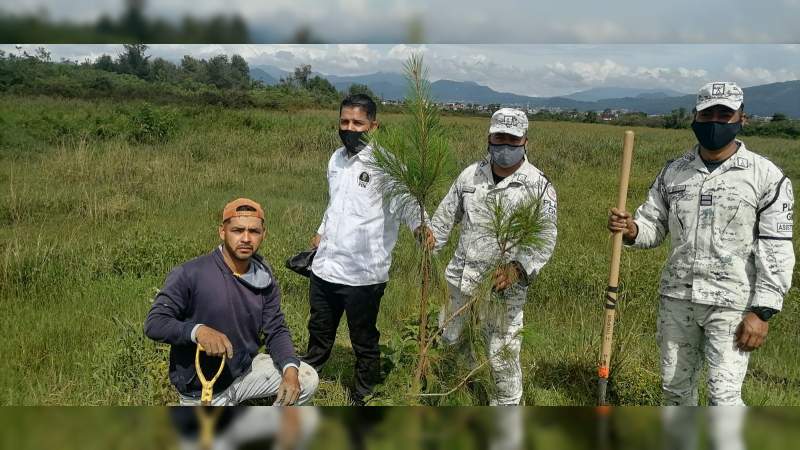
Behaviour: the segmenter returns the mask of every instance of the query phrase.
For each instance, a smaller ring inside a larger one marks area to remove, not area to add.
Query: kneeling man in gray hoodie
[[[170,344],[169,378],[178,391],[181,405],[199,404],[202,387],[195,369],[196,344],[205,350],[199,364],[208,378],[219,369],[219,357],[227,358],[222,372],[214,385],[214,394],[211,405],[235,405],[249,399],[277,396],[276,405],[304,404],[311,398],[318,386],[318,375],[312,367],[298,360],[280,306],[280,290],[271,268],[257,252],[264,235],[264,215],[261,206],[252,200],[241,198],[228,203],[224,208],[219,233],[222,244],[211,252],[176,267],[168,276],[164,286],[155,299],[144,325],[145,333],[150,339]],[[257,352],[263,342],[268,353]]]

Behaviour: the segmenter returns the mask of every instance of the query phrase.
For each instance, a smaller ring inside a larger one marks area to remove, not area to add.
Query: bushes
[[[776,137],[794,139],[800,138],[800,121],[796,120],[779,120],[781,121],[763,122],[752,122],[745,126],[740,133],[742,136],[759,136]]]
[[[22,141],[29,142],[56,144],[88,139],[105,140],[117,138],[128,140],[131,144],[155,144],[167,142],[175,135],[179,128],[179,123],[174,109],[155,106],[147,103],[136,103],[109,108],[89,107],[69,110],[58,108],[17,115],[8,115],[4,121],[11,131],[3,138],[2,147],[19,147]],[[20,97],[8,101],[21,101]]]
[[[177,128],[176,122],[173,113],[160,109],[151,106],[146,104],[130,116],[129,123],[129,129],[127,135],[130,142],[140,144],[155,144],[167,142],[170,137],[174,135]]]

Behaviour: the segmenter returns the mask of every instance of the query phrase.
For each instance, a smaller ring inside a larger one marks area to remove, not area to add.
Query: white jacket
[[[338,148],[330,158],[327,171],[329,191],[329,201],[317,233],[321,235],[321,240],[311,268],[315,275],[329,282],[353,286],[371,285],[387,281],[392,252],[397,240],[400,221],[406,223],[412,231],[420,225],[419,207],[410,202],[402,202],[396,197],[387,199],[381,189],[383,175],[372,166],[372,147],[368,146],[349,159],[345,147]]]
[[[545,226],[541,233],[542,245],[539,250],[522,246],[514,249],[505,262],[517,261],[525,270],[527,277],[523,284],[531,282],[552,255],[556,240],[557,201],[555,189],[546,177],[526,159],[516,171],[495,186],[488,155],[487,158],[468,166],[458,177],[438,207],[431,221],[431,226],[436,242],[435,252],[441,249],[446,243],[453,226],[461,222],[461,230],[457,249],[446,270],[445,275],[448,282],[457,287],[466,295],[470,295],[499,256],[500,249],[494,238],[487,230],[487,197],[491,195],[501,196],[501,201],[510,208],[532,198],[540,199],[540,216]]]
[[[639,231],[633,246],[643,248],[657,247],[669,232],[671,236],[671,251],[661,275],[660,295],[689,300],[696,303],[728,307],[745,311],[747,307],[760,306],[781,309],[783,299],[790,287],[795,258],[792,245],[793,195],[791,182],[776,165],[767,159],[748,150],[742,142],[737,140],[739,147],[736,153],[710,173],[699,156],[697,146],[680,158],[666,164],[650,188],[647,199],[636,211],[635,218]]]

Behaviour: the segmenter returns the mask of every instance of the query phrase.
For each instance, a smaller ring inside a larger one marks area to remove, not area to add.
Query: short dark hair
[[[369,95],[359,93],[347,96],[341,103],[339,112],[341,116],[342,109],[346,107],[358,107],[365,110],[369,120],[375,120],[377,112],[377,105]]]

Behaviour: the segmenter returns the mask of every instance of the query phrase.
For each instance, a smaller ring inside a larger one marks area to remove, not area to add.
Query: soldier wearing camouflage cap
[[[521,338],[519,333],[523,326],[523,307],[527,297],[527,288],[550,258],[556,242],[556,193],[552,185],[542,172],[531,164],[525,156],[528,122],[524,111],[503,107],[492,115],[488,138],[488,153],[484,159],[469,166],[460,174],[438,207],[431,222],[436,252],[445,245],[455,224],[461,223],[460,237],[456,251],[445,272],[451,299],[440,315],[440,326],[444,326],[442,337],[445,344],[454,344],[461,335],[466,314],[454,315],[476,292],[476,288],[485,274],[490,271],[500,251],[496,242],[488,233],[487,197],[494,196],[510,208],[532,199],[539,202],[539,214],[544,226],[541,236],[542,246],[537,249],[521,246],[513,250],[500,269],[493,273],[493,288],[501,294],[505,307],[496,312],[496,316],[485,317],[482,325],[488,340],[490,365],[497,386],[490,403],[500,405],[515,405],[520,403],[523,392],[520,360]]]
[[[764,343],[768,329],[768,320],[781,310],[783,299],[789,289],[795,259],[792,246],[793,196],[791,180],[771,161],[749,150],[742,141],[735,138],[744,123],[742,88],[731,82],[712,82],[702,87],[698,93],[692,127],[699,143],[684,155],[667,163],[653,182],[645,202],[637,210],[633,218],[626,211],[610,210],[608,229],[622,232],[626,244],[638,248],[655,248],[670,234],[671,250],[660,281],[660,302],[657,332],[661,355],[661,371],[664,402],[668,405],[697,405],[697,378],[704,361],[708,364],[708,392],[710,405],[743,405],[741,391],[750,353]]]

